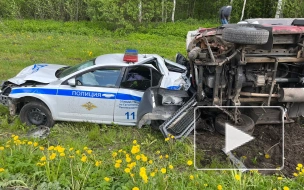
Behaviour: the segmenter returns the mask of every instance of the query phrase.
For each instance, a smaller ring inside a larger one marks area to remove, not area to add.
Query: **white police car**
[[[53,126],[55,121],[65,121],[88,122],[125,125],[136,125],[138,105],[145,90],[154,86],[174,90],[187,90],[190,86],[190,82],[186,75],[187,69],[183,66],[163,58],[161,56],[153,54],[137,54],[137,51],[130,50],[123,54],[107,54],[77,65],[70,67],[64,65],[46,64],[37,64],[27,67],[14,77],[5,81],[2,85],[0,93],[0,102],[9,107],[11,115],[19,114],[21,121],[29,125],[45,125],[49,127]]]

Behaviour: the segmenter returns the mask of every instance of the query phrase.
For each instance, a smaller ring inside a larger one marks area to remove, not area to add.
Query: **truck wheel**
[[[32,102],[30,102],[23,106],[20,112],[20,120],[30,126],[31,125],[33,125],[37,126],[44,125],[48,127],[52,127],[54,124],[54,119],[53,121],[52,115],[50,111],[47,107],[47,106],[40,102],[34,101]]]
[[[244,132],[250,135],[252,135],[254,130],[254,125],[255,127],[254,121],[249,117],[247,115],[241,114],[240,117],[242,120],[239,124],[235,124],[229,119],[227,115],[223,114],[219,114],[215,119],[215,127],[216,131],[223,135],[225,135],[225,124],[227,123]]]
[[[222,36],[223,40],[234,43],[241,44],[256,44],[254,45],[262,44],[266,44],[268,40],[269,36],[269,31],[262,29],[250,27],[237,27],[235,28],[224,28]]]

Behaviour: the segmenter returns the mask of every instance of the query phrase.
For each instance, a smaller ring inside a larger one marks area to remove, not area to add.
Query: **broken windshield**
[[[89,67],[93,66],[95,63],[95,59],[91,60],[90,60],[86,62],[73,66],[65,69],[60,73],[58,78],[62,78],[67,76],[78,71],[86,68]]]

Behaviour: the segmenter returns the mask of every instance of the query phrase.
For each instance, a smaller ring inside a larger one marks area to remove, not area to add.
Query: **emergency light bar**
[[[126,51],[124,55],[123,60],[123,61],[128,62],[137,62],[138,60],[138,52],[137,50],[133,50],[129,49],[127,50]]]

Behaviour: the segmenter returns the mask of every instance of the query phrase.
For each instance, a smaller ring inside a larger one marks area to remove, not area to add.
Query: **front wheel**
[[[30,125],[41,126],[39,125],[44,125],[48,127],[52,127],[54,125],[54,121],[52,115],[50,111],[45,104],[41,103],[42,102],[32,101],[34,102],[30,102],[23,106],[20,112],[20,120],[30,126]]]

